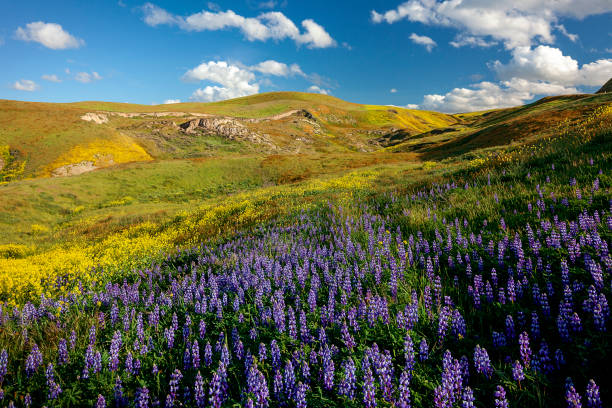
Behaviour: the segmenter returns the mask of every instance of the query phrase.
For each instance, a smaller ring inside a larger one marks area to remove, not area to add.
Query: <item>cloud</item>
[[[371,18],[374,23],[386,23],[391,24],[404,20],[435,26],[452,27],[460,31],[463,36],[484,39],[481,43],[475,40],[468,42],[456,41],[457,45],[463,44],[470,45],[489,44],[484,38],[503,42],[508,50],[520,46],[531,46],[535,42],[554,43],[553,29],[557,29],[565,35],[570,35],[557,25],[560,18],[567,17],[580,19],[590,15],[600,14],[612,11],[612,3],[608,0],[594,0],[583,2],[578,6],[574,0],[524,0],[513,2],[470,0],[446,0],[442,1],[432,0],[410,0],[402,3],[394,9],[383,12],[371,11]]]
[[[410,109],[419,109],[419,105],[417,104],[408,104],[404,106],[405,108]]]
[[[77,48],[85,44],[83,40],[73,36],[64,30],[61,25],[54,23],[47,23],[40,21],[26,24],[25,28],[19,27],[16,31],[16,37],[21,40],[31,42],[37,42],[48,48],[56,50],[73,48]]]
[[[433,47],[437,46],[437,43],[432,39],[430,37],[418,35],[416,33],[412,33],[409,37],[409,38],[412,42],[416,44],[423,45],[427,50],[429,53],[433,48]]]
[[[21,79],[12,84],[12,88],[16,90],[25,91],[31,92],[36,90],[40,88],[39,87],[35,82],[31,80]]]
[[[397,89],[393,88],[391,90],[390,88],[390,93],[397,93]]]
[[[179,99],[168,99],[164,101],[163,104],[174,104],[181,103],[181,100]]]
[[[46,74],[41,76],[42,79],[47,81],[52,82],[58,83],[62,82],[61,79],[59,79],[57,75],[54,74],[50,75]]]
[[[451,45],[456,48],[459,48],[465,46],[476,47],[480,47],[487,48],[499,44],[495,41],[487,41],[481,37],[477,37],[466,35],[457,35],[454,40],[449,43]]]
[[[247,69],[237,65],[229,64],[225,61],[211,61],[205,62],[194,68],[188,71],[183,75],[183,79],[187,81],[209,81],[223,86],[208,86],[198,89],[192,94],[191,99],[201,101],[214,101],[235,98],[254,94],[259,92],[259,84],[255,83],[256,78],[254,73]]]
[[[580,66],[577,61],[570,56],[563,55],[561,49],[543,45],[534,48],[526,47],[518,47],[512,51],[512,58],[506,65],[496,60],[491,66],[501,80],[505,80],[516,77],[532,81],[543,81],[570,86],[598,86],[608,80],[612,74],[612,59],[601,59],[591,63]]]
[[[295,23],[280,12],[265,12],[256,17],[244,17],[231,10],[224,11],[216,10],[203,10],[185,17],[175,15],[151,3],[147,3],[142,7],[145,23],[154,27],[161,25],[175,25],[186,31],[213,31],[231,28],[238,28],[249,41],[261,41],[291,39],[299,45],[305,45],[309,48],[324,48],[336,46],[336,42],[322,26],[310,19],[302,21],[303,33],[299,29]]]
[[[80,72],[75,75],[75,80],[82,83],[89,83],[95,81],[100,80],[103,78],[95,71],[91,73],[85,72]]]
[[[561,24],[555,26],[556,29],[573,42],[575,42],[579,39],[578,35],[570,33],[566,30],[565,26]]]
[[[309,92],[313,93],[317,93],[325,95],[330,95],[331,93],[331,91],[327,89],[320,88],[319,86],[313,85],[306,90]]]
[[[187,82],[197,82],[201,81],[210,82],[203,88],[196,89],[190,99],[209,102],[246,96],[260,92],[260,86],[273,86],[268,76],[285,77],[285,78],[299,76],[316,85],[322,78],[316,74],[305,74],[298,64],[287,64],[273,60],[267,60],[257,64],[249,66],[236,62],[232,63],[225,61],[207,61],[188,71],[181,78]],[[316,86],[315,92],[330,92],[329,90]]]
[[[577,93],[576,88],[540,81],[530,81],[518,78],[514,78],[507,81],[503,81],[499,84],[486,81],[474,84],[469,88],[456,88],[443,95],[435,94],[425,95],[420,108],[445,112],[465,112],[485,110],[496,108],[510,107],[520,105],[532,99],[537,95],[552,95]]]
[[[260,72],[261,73],[269,75],[286,77],[294,75],[306,76],[302,70],[298,64],[287,65],[287,64],[272,60],[266,60],[254,66],[250,67],[251,70]]]

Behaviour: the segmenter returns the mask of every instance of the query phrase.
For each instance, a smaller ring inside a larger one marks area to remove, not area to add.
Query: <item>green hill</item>
[[[352,104],[330,96],[284,92],[258,95],[210,104],[193,103],[151,106],[97,102],[62,104],[0,101],[0,231],[0,288],[12,287],[20,276],[39,276],[103,265],[115,271],[139,266],[163,252],[233,232],[242,227],[317,206],[330,200],[340,203],[352,197],[386,191],[401,182],[417,183],[424,178],[432,180],[459,171],[508,160],[565,134],[582,134],[610,122],[612,94],[578,95],[548,98],[520,107],[454,115],[384,106]]]

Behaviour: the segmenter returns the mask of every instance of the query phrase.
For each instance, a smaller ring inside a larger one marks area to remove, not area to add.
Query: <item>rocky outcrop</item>
[[[77,175],[85,173],[97,169],[93,161],[82,161],[78,163],[65,165],[58,168],[52,171],[52,176],[56,177]]]
[[[612,78],[606,82],[596,93],[598,94],[605,93],[612,93]]]
[[[202,132],[208,134],[222,136],[232,140],[247,140],[256,143],[262,143],[267,142],[265,137],[250,129],[238,120],[233,118],[223,117],[208,117],[206,118],[200,118],[192,119],[179,125],[180,128],[186,133],[193,134],[197,132]]]
[[[109,122],[108,121],[108,117],[106,114],[98,113],[87,113],[81,116],[81,120],[93,122],[97,124],[101,124]]]

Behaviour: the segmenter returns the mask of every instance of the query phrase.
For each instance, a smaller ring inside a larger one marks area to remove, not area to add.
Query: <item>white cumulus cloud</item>
[[[309,48],[325,48],[335,46],[336,42],[322,26],[310,19],[302,20],[303,33],[293,21],[280,12],[265,12],[256,17],[244,17],[231,10],[206,10],[186,16],[186,17],[175,15],[151,3],[147,3],[142,7],[145,23],[151,26],[168,25],[175,25],[186,31],[213,31],[231,28],[238,28],[249,41],[261,41],[291,39],[299,45],[305,45]]]
[[[433,47],[437,46],[437,44],[434,40],[427,36],[417,35],[419,34],[413,33],[409,36],[409,38],[413,43],[424,46],[427,50],[430,53],[433,48]]]
[[[208,86],[196,90],[192,95],[191,99],[208,102],[213,101],[235,98],[254,94],[259,92],[259,84],[255,83],[256,78],[254,73],[247,69],[234,64],[230,64],[225,61],[210,61],[205,62],[194,68],[188,71],[183,75],[183,79],[187,81],[209,81],[220,85]]]
[[[182,80],[189,82],[207,82],[205,87],[196,89],[190,99],[209,102],[251,95],[260,92],[260,86],[269,86],[273,84],[268,77],[273,76],[285,78],[299,76],[312,83],[316,83],[321,78],[316,74],[305,74],[298,64],[288,64],[273,60],[267,60],[251,66],[238,63],[232,63],[225,61],[207,61],[188,71],[183,75]],[[329,92],[329,90],[316,87],[316,92]]]
[[[538,95],[552,95],[576,93],[576,88],[539,81],[529,81],[524,79],[514,78],[508,81],[503,81],[498,84],[486,81],[475,84],[468,88],[456,88],[443,95],[437,94],[425,95],[420,108],[452,113],[476,111],[515,106],[523,104]]]
[[[101,80],[102,78],[96,71],[90,73],[86,72],[80,72],[75,75],[75,80],[82,83],[89,83],[94,81]]]
[[[553,43],[555,30],[575,41],[574,35],[567,32],[564,27],[557,24],[560,18],[567,17],[580,19],[590,15],[606,13],[612,11],[612,2],[608,0],[590,0],[577,3],[573,0],[531,0],[509,1],[455,0],[409,0],[399,4],[396,8],[382,12],[372,11],[371,16],[373,22],[393,24],[401,20],[406,20],[435,26],[454,27],[466,38],[472,37],[473,40],[455,41],[456,45],[485,45],[489,43],[486,39],[503,42],[508,50],[520,46],[531,46],[534,42]],[[479,37],[483,42],[475,40]]]
[[[84,40],[75,37],[64,30],[61,25],[54,23],[47,23],[39,21],[26,24],[25,28],[19,27],[16,31],[16,37],[21,40],[31,42],[37,42],[48,48],[56,50],[72,48],[77,48],[84,45]]]
[[[164,101],[163,104],[174,104],[181,103],[181,100],[179,99],[168,99]]]
[[[296,64],[288,65],[284,63],[273,60],[267,60],[251,67],[250,69],[264,74],[276,76],[286,77],[290,76],[295,75],[305,76],[304,72],[301,70],[300,66]]]
[[[59,83],[63,81],[56,75],[54,74],[45,74],[41,76],[42,79],[47,81],[52,82]]]
[[[612,59],[602,59],[580,66],[577,61],[570,56],[563,55],[561,49],[543,45],[534,48],[528,47],[518,47],[512,51],[512,58],[506,65],[496,60],[491,66],[501,79],[521,78],[533,81],[543,81],[572,86],[596,86],[605,83],[612,75]]]
[[[316,85],[312,85],[306,90],[309,92],[313,93],[317,93],[325,95],[330,95],[331,93],[331,91],[327,89],[324,89]]]
[[[12,88],[16,90],[25,91],[31,92],[36,90],[40,88],[39,87],[34,81],[25,79],[21,79],[13,83]]]

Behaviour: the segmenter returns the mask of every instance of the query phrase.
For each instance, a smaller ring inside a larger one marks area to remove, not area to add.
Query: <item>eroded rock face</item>
[[[265,138],[256,132],[251,130],[241,122],[233,118],[221,117],[209,117],[205,118],[198,118],[190,120],[179,125],[180,128],[186,133],[195,133],[199,131],[209,134],[212,134],[222,136],[232,140],[248,140],[252,142],[259,143],[265,142]]]
[[[98,113],[86,113],[85,115],[81,116],[81,119],[87,121],[93,122],[97,124],[101,124],[109,122],[108,121],[108,117],[106,114]]]
[[[97,169],[93,161],[82,161],[78,163],[65,165],[58,168],[52,171],[52,176],[56,177],[77,175],[85,173]]]

